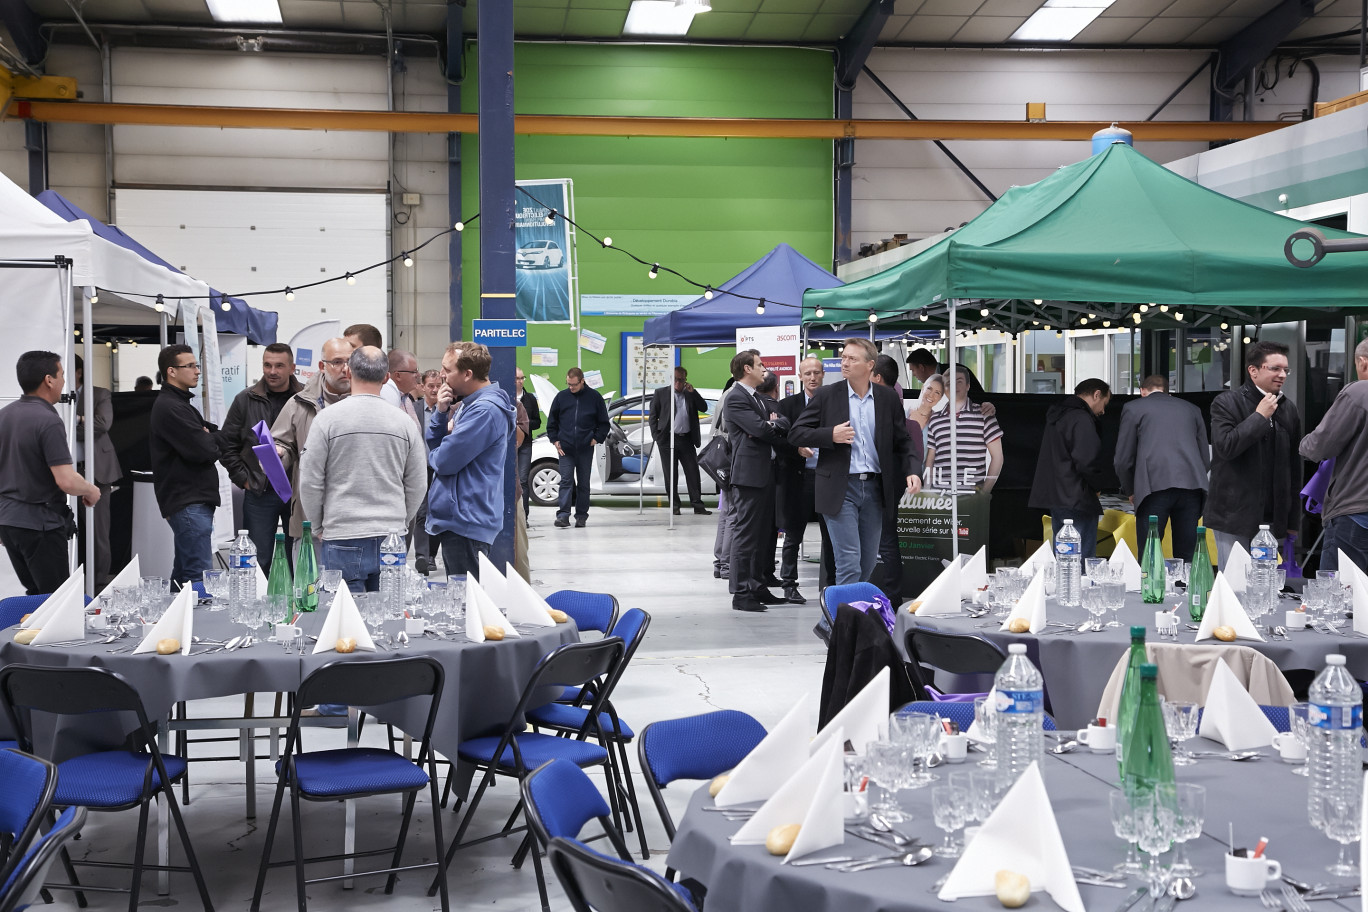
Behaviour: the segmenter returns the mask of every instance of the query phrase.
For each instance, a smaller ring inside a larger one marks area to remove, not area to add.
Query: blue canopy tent
[[[277,337],[278,314],[253,308],[241,299],[230,297],[212,288],[213,304],[221,309],[216,314],[218,330],[246,336],[253,343],[263,345],[274,343]],[[158,256],[119,228],[104,223],[83,210],[54,190],[45,190],[35,197],[49,209],[68,222],[83,220],[88,222],[95,234],[152,262],[178,273],[182,271]],[[225,299],[230,308],[225,312],[220,307]]]

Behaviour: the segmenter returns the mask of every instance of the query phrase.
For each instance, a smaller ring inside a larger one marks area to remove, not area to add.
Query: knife
[[[1165,894],[1152,906],[1152,912],[1172,912],[1177,900],[1172,894]]]
[[[1143,886],[1137,888],[1124,899],[1116,908],[1115,912],[1127,912],[1148,893],[1148,886]]]
[[[847,834],[859,837],[882,847],[901,853],[905,853],[906,847],[900,846],[891,840],[884,839],[872,834],[853,827],[848,827],[844,830]]]

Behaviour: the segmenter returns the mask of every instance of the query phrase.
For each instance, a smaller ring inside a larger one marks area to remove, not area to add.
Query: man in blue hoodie
[[[568,528],[572,502],[576,513],[575,528],[585,527],[590,501],[590,480],[595,445],[606,441],[609,431],[609,420],[606,405],[601,394],[586,384],[582,369],[573,366],[567,373],[567,389],[557,393],[548,411],[546,437],[554,444],[559,455],[560,481],[555,527]]]
[[[427,528],[434,543],[439,544],[447,574],[465,574],[478,578],[478,553],[487,555],[503,524],[505,458],[515,431],[515,407],[506,393],[488,379],[492,356],[484,345],[457,341],[449,346],[442,360],[443,383],[425,433],[430,465],[434,472],[429,491]],[[456,398],[461,400],[453,416],[452,407]]]

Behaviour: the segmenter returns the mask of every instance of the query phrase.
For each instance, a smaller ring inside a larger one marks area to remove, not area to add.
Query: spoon
[[[232,638],[224,645],[223,650],[225,651],[231,651],[239,646],[244,637],[240,635]]]
[[[885,834],[901,847],[917,843],[916,838],[906,836],[900,832],[880,814],[874,812],[869,815],[868,827],[877,832]]]
[[[842,872],[851,873],[858,872],[886,866],[916,866],[932,857],[934,851],[931,846],[923,846],[899,857],[878,859],[860,864],[840,868]]]
[[[1054,747],[1049,748],[1049,752],[1053,754],[1060,755],[1074,751],[1079,746],[1079,742],[1075,739],[1071,739],[1062,742]]]
[[[1290,638],[1284,625],[1278,625],[1271,628],[1270,633],[1274,638],[1286,640],[1290,639]]]
[[[1177,876],[1170,885],[1168,891],[1168,895],[1178,900],[1186,900],[1192,898],[1196,892],[1196,886],[1191,876]]]
[[[400,630],[396,637],[397,641],[402,648],[407,648],[409,644],[409,637],[405,630]]]

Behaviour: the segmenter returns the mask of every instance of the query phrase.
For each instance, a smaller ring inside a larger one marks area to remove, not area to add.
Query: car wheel
[[[557,507],[560,478],[560,472],[558,462],[551,460],[544,460],[531,466],[529,475],[530,495],[531,501],[539,506]]]
[[[543,262],[543,268],[550,268],[550,259],[549,255],[544,257]]]

